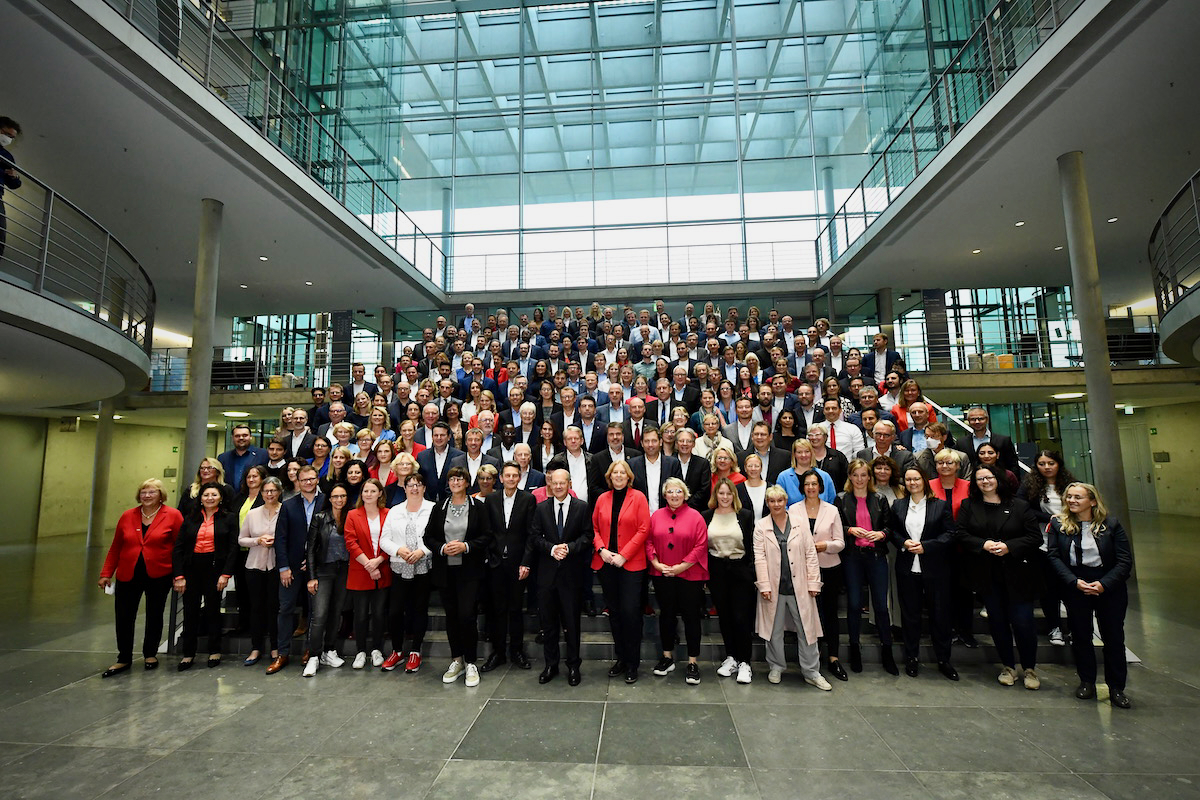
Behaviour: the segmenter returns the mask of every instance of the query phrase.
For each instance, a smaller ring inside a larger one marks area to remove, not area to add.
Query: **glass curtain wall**
[[[982,0],[609,0],[496,8],[497,3],[384,3],[359,0],[259,0],[257,32],[307,85],[343,141],[423,230],[438,240],[449,258],[445,286],[450,290],[810,278],[816,275],[814,240],[824,221],[848,196],[900,119],[979,18]]]

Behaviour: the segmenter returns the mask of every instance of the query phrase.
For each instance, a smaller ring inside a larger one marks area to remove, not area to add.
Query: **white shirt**
[[[572,456],[568,450],[564,455],[571,478],[571,488],[580,499],[586,502],[588,501],[588,484],[585,455],[585,451],[581,450],[579,456]]]
[[[854,459],[859,451],[865,448],[866,444],[862,433],[856,426],[839,419],[832,423],[824,423],[831,429],[830,438],[836,438],[835,448],[850,460]]]
[[[448,445],[440,454],[434,447],[433,449],[435,462],[435,470],[437,477],[442,474],[450,447]]]
[[[691,458],[685,459],[681,456],[677,456],[681,467],[681,471],[682,477],[686,480],[687,475],[690,464]]]
[[[515,501],[516,491],[511,495],[504,493],[503,501],[504,517],[506,526],[510,524],[511,517]]]
[[[886,376],[887,371],[886,366],[887,355],[886,350],[882,353],[872,350],[875,356],[874,363],[874,380],[877,385],[882,383]]]
[[[660,484],[662,460],[660,455],[658,459],[652,462],[648,457],[645,460],[645,464],[647,479],[647,497],[650,513],[653,513],[658,510],[660,493],[659,488]]]
[[[608,451],[611,458],[612,462],[622,461],[626,461],[625,453],[623,449],[620,452],[614,451],[609,447]]]
[[[479,469],[482,464],[482,452],[474,459],[468,454],[466,458],[466,464],[469,474],[469,484],[473,484]]]
[[[898,388],[895,393],[889,391],[879,396],[879,406],[885,411],[890,412],[893,407],[898,403]]]
[[[750,423],[744,424],[739,420],[736,424],[735,434],[737,438],[739,447],[744,450],[750,447],[752,429],[754,420],[752,419]]]
[[[500,459],[502,463],[514,460],[515,458],[515,441],[514,444],[511,448],[505,448],[502,443],[500,446]]]
[[[625,412],[623,407],[613,406],[610,405],[609,418],[609,422],[617,422],[619,423],[624,422],[625,416]]]
[[[1093,531],[1094,521],[1080,521],[1080,529],[1083,566],[1094,567],[1099,567],[1103,566],[1098,547]],[[1074,545],[1070,547],[1072,563],[1076,561]]]
[[[926,506],[927,498],[923,497],[919,503],[910,501],[905,523],[907,538],[919,543],[921,542],[925,525],[926,515]],[[911,572],[915,574],[921,574],[920,555],[914,556]]]
[[[307,428],[302,428],[301,430],[292,432],[291,443],[291,452],[293,457],[297,455],[299,449],[307,432]]]
[[[815,404],[807,409],[800,405],[796,406],[797,415],[806,427],[813,425],[815,421],[820,421],[816,418],[817,408]]]

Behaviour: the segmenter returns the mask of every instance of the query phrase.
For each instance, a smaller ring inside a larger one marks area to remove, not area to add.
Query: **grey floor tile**
[[[448,759],[462,740],[487,700],[460,694],[453,698],[409,697],[375,694],[354,714],[337,725],[331,723],[320,725],[319,732],[328,736],[317,736],[309,753],[315,755],[375,757],[392,757],[414,759]]]
[[[492,694],[493,699],[517,699],[603,702],[609,695],[608,663],[602,662],[584,662],[581,668],[582,683],[575,687],[567,685],[565,668],[559,676],[547,684],[539,684],[538,677],[542,666],[534,661],[534,668],[529,671],[511,668],[505,673]]]
[[[20,660],[10,660],[10,665],[0,676],[4,689],[0,696],[0,708],[8,707],[69,685],[92,678],[100,681],[99,674],[112,663],[94,654],[84,653],[64,653],[50,654],[25,650],[27,657]],[[121,678],[108,679],[117,682]]]
[[[710,766],[747,767],[746,759],[728,708],[723,705],[644,703],[608,703],[606,710],[599,759],[600,764],[628,764],[676,766]]]
[[[599,764],[596,770],[593,800],[626,800],[658,794],[657,789],[663,787],[662,795],[674,797],[715,798],[722,800],[758,800],[760,796],[752,772],[746,768],[644,765],[621,765]]]
[[[700,685],[686,685],[683,664],[678,662],[675,670],[666,676],[655,676],[651,671],[653,664],[643,662],[639,675],[639,681],[635,684],[626,684],[622,678],[608,679],[608,702],[697,703],[725,703],[725,698],[721,684],[723,680],[710,669],[703,670]]]
[[[1200,704],[1200,687],[1168,675],[1154,667],[1130,665],[1127,692],[1132,701],[1148,707],[1177,707],[1181,706],[1194,707]],[[1101,696],[1107,697],[1104,686],[1098,686]],[[1103,680],[1102,668],[1100,678]],[[1195,651],[1193,643],[1193,659]]]
[[[811,705],[849,707],[854,700],[852,692],[854,675],[849,682],[843,683],[826,674],[833,688],[831,692],[824,692],[805,683],[798,669],[793,667],[783,674],[781,684],[775,685],[768,682],[768,668],[765,663],[754,663],[752,683],[748,685],[739,684],[733,679],[718,679],[727,703],[731,705],[742,704]]]
[[[1190,775],[1105,774],[1089,774],[1080,777],[1113,800],[1145,800],[1150,797],[1156,800],[1197,800],[1200,796],[1200,776]]]
[[[47,746],[4,766],[4,795],[13,800],[64,800],[91,800],[144,769],[164,754],[146,750],[130,750],[103,748]]]
[[[36,744],[0,743],[0,766],[24,757],[46,745]]]
[[[432,798],[470,798],[474,800],[512,800],[515,796],[525,800],[562,800],[566,798],[586,798],[590,795],[595,768],[592,764],[535,763],[498,761],[451,760],[444,767],[425,797]]]
[[[1049,707],[1074,707],[1080,703],[1073,694],[1078,685],[1078,679],[1073,668],[1055,664],[1040,666],[1037,671],[1041,682],[1041,689],[1029,691],[1019,682],[1013,686],[1002,685],[997,680],[1000,670],[999,665],[985,664],[971,664],[958,667],[961,679],[957,687],[972,704],[989,708],[1018,707],[1044,708]]]
[[[494,699],[489,701],[454,754],[455,759],[577,763],[595,763],[604,710],[603,704],[592,702],[572,702]]]
[[[936,800],[976,800],[981,797],[990,800],[1105,800],[1105,796],[1078,776],[1069,775],[1017,773],[965,772],[919,772],[914,775]]]
[[[862,707],[858,710],[908,768],[915,770],[1061,772],[1065,767],[1034,747],[1034,740],[1014,736],[1011,729],[980,708],[880,708]],[[1025,709],[1010,712],[1014,714],[1024,713]]]
[[[189,692],[172,694],[146,693],[132,694],[134,702],[60,740],[60,744],[91,746],[173,750],[213,725],[231,716],[260,699],[262,695],[246,693],[234,694],[202,694]]]
[[[126,707],[140,698],[140,694],[124,692],[95,692],[75,687],[67,687],[26,701],[0,712],[0,740],[25,743],[47,743],[55,741]]]
[[[854,708],[825,708],[773,705],[740,705],[730,707],[752,768],[803,769],[856,769],[868,762],[873,769],[900,769],[902,764]]]
[[[444,759],[425,761],[393,758],[372,759],[369,768],[364,768],[363,758],[309,756],[293,767],[290,772],[261,795],[261,800],[311,800],[330,797],[351,798],[378,798],[393,797],[422,798],[446,763]]]
[[[754,769],[753,774],[763,798],[814,797],[841,798],[885,798],[889,800],[929,800],[930,794],[912,774],[906,771],[882,771],[873,769],[874,753],[862,753],[863,768],[850,770],[814,770]]]
[[[180,746],[181,750],[220,753],[243,753],[248,743],[252,743],[256,751],[265,754],[285,754],[306,755],[314,751],[316,745],[357,713],[366,701],[362,698],[318,697],[299,700],[289,697],[263,697],[204,730],[197,730]]]
[[[155,762],[102,795],[107,800],[138,800],[156,798],[189,796],[198,792],[224,794],[231,787],[238,797],[252,798],[271,791],[277,791],[282,779],[298,761],[300,757],[272,754],[268,757],[259,757],[247,752],[235,756],[227,753],[201,753],[177,751]]]

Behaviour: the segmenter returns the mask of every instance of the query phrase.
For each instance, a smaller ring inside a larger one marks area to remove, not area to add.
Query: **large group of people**
[[[862,349],[850,346],[823,318],[802,330],[789,315],[692,306],[672,320],[660,300],[651,308],[538,308],[533,314],[477,316],[471,305],[457,327],[442,317],[392,365],[353,364],[348,382],[312,389],[313,407],[285,410],[264,449],[246,424],[233,427],[231,450],[203,461],[174,509],[155,479],[138,488],[138,506],[123,513],[99,583],[116,583],[118,658],[105,677],[131,669],[134,621],[142,594],[148,603],[143,665],[155,669],[165,601],[171,588],[183,597],[179,670],[190,669],[203,631],[210,668],[221,664],[220,592],[236,581],[239,621],[251,638],[247,667],[268,651],[270,675],[289,666],[295,638],[304,637],[303,676],[346,663],[337,648],[345,610],[352,612],[353,669],[420,670],[434,589],[442,602],[451,661],[441,680],[472,685],[505,662],[529,670],[524,612],[536,610],[543,660],[539,682],[581,683],[581,615],[606,615],[616,656],[607,675],[634,684],[640,676],[645,614],[658,613],[655,676],[673,672],[679,655],[686,684],[701,683],[702,619],[716,616],[722,645],[718,676],[751,684],[754,635],[764,641],[768,683],[779,684],[786,669],[784,632],[795,631],[802,680],[824,691],[864,670],[864,613],[873,621],[881,670],[917,676],[923,630],[928,630],[939,674],[958,681],[952,648],[978,646],[971,629],[981,600],[1000,665],[999,683],[1038,690],[1036,604],[1045,610],[1052,644],[1071,643],[1080,678],[1079,699],[1096,697],[1097,666],[1092,644],[1093,615],[1104,641],[1104,675],[1112,704],[1126,709],[1123,625],[1132,560],[1127,537],[1092,485],[1074,480],[1057,452],[1043,451],[1025,476],[1011,438],[993,430],[987,409],[972,405],[954,436],[881,331]],[[480,613],[490,652],[480,660]],[[893,630],[902,641],[901,660],[894,653]]]

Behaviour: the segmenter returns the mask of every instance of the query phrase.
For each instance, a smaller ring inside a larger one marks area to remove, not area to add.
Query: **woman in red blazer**
[[[594,552],[592,568],[597,570],[607,608],[616,654],[616,661],[609,670],[610,678],[625,674],[627,683],[636,682],[640,655],[642,629],[641,594],[647,564],[645,542],[649,532],[650,516],[646,496],[632,487],[633,477],[630,467],[623,461],[615,461],[609,468],[605,477],[611,489],[597,498],[593,514]]]
[[[349,558],[347,589],[354,608],[354,631],[357,653],[352,665],[353,669],[364,669],[367,659],[368,643],[373,667],[380,667],[383,662],[382,646],[388,591],[391,581],[391,570],[386,564],[389,558],[379,545],[383,525],[387,515],[384,487],[377,478],[369,478],[363,484],[357,507],[348,513],[345,524],[345,542]]]
[[[136,499],[139,505],[124,512],[118,521],[113,540],[101,571],[98,585],[107,590],[116,579],[115,618],[118,653],[117,661],[101,675],[106,678],[129,670],[132,662],[133,640],[137,613],[143,593],[147,602],[145,630],[142,649],[145,669],[152,670],[158,667],[157,651],[161,638],[165,603],[171,588],[173,547],[183,521],[180,511],[165,505],[166,495],[161,480],[149,479],[140,483]]]

